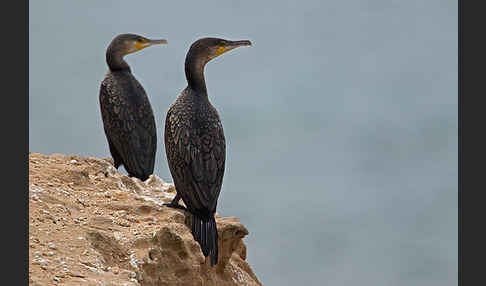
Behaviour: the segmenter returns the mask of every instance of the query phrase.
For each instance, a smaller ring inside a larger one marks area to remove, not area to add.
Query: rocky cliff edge
[[[29,285],[151,285],[262,285],[246,261],[246,246],[242,240],[249,232],[235,217],[216,217],[219,239],[219,263],[211,269],[209,259],[205,259],[198,244],[194,240],[189,228],[190,216],[184,211],[161,206],[165,202],[170,202],[175,195],[175,187],[153,175],[145,182],[119,174],[113,167],[111,159],[104,159],[56,154],[50,155],[29,153]]]

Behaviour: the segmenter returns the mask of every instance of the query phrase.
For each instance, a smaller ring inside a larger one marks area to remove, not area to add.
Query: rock
[[[128,261],[128,253],[126,249],[119,244],[115,238],[108,234],[98,231],[87,231],[87,237],[91,243],[91,246],[99,252],[103,256],[105,264],[110,266],[123,264]]]
[[[219,263],[211,268],[201,252],[199,245],[193,238],[189,228],[191,216],[184,211],[163,206],[163,202],[170,202],[175,196],[175,187],[153,174],[145,182],[118,174],[114,168],[112,158],[101,159],[74,155],[67,156],[61,154],[49,155],[29,153],[29,204],[29,279],[32,285],[150,285],[262,285],[246,262],[246,246],[243,241],[249,231],[234,217],[216,217],[219,239]]]
[[[145,184],[151,187],[156,188],[162,188],[166,183],[156,175],[154,174],[153,174],[149,176],[149,177],[145,182]]]

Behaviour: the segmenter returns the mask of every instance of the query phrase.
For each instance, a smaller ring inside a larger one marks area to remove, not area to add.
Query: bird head
[[[110,44],[110,48],[124,55],[130,54],[154,45],[162,44],[166,44],[169,42],[164,39],[157,40],[153,39],[149,39],[139,35],[133,34],[122,34],[115,37]]]
[[[188,55],[202,59],[204,64],[217,57],[229,51],[239,47],[246,46],[250,46],[253,44],[247,40],[233,41],[217,38],[203,38],[194,42],[191,46],[189,50]]]

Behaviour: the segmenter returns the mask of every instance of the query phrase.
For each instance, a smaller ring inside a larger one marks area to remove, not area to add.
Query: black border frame
[[[484,168],[479,164],[486,160],[486,153],[484,149],[486,142],[482,135],[484,128],[484,105],[480,102],[486,94],[484,82],[484,72],[486,47],[484,35],[485,22],[484,11],[480,6],[481,1],[459,1],[458,10],[459,39],[458,54],[459,63],[458,68],[458,114],[459,126],[458,135],[459,161],[458,178],[459,182],[458,199],[459,208],[458,249],[459,266],[458,271],[459,285],[486,285],[484,262],[482,258],[486,256],[485,246],[486,236],[483,232],[484,225],[483,198],[486,187],[483,177]]]
[[[29,2],[25,0],[8,2],[9,5],[3,5],[3,16],[1,20],[3,29],[2,62],[2,108],[1,117],[3,129],[1,138],[3,152],[8,161],[2,161],[2,178],[5,183],[2,188],[3,202],[2,208],[3,222],[3,228],[2,244],[4,251],[4,259],[8,260],[8,274],[3,283],[15,285],[27,285],[29,278],[29,224],[28,175],[29,171],[28,158],[28,138],[29,134],[28,113],[29,103],[28,99],[29,89],[28,81],[29,73]]]

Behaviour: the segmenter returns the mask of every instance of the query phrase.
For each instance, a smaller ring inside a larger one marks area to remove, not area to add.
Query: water
[[[153,47],[126,57],[135,75],[147,91],[157,120],[158,137],[155,174],[171,182],[165,156],[163,128],[167,108],[186,85],[183,64],[189,44],[201,37],[212,36],[236,40],[250,39],[254,46],[236,49],[210,62],[205,71],[210,99],[220,113],[227,141],[227,166],[217,212],[224,216],[237,216],[250,232],[245,241],[248,246],[248,261],[261,281],[267,285],[457,285],[457,130],[457,1],[351,0],[347,1],[200,1],[193,3],[150,1],[63,1],[30,1],[29,148],[30,152],[77,154],[85,156],[108,157],[109,153],[102,126],[98,100],[99,85],[106,72],[105,50],[112,38],[118,33],[138,33],[148,37],[169,39],[169,45]]]

